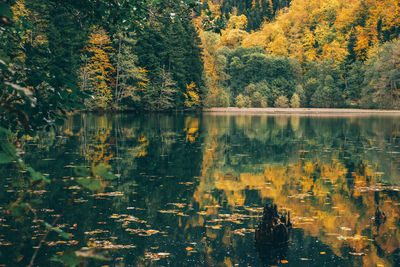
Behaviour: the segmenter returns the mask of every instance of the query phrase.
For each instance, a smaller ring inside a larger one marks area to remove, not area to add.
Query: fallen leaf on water
[[[103,196],[121,196],[125,195],[121,192],[117,191],[114,192],[102,193],[93,194],[92,196],[100,197]]]
[[[169,254],[171,253],[161,252],[160,253],[156,253],[160,256],[165,256],[163,257],[168,256],[171,255]]]
[[[158,212],[162,213],[166,213],[175,214],[179,212],[176,210],[158,210]]]
[[[171,253],[164,252],[154,253],[150,252],[146,252],[145,254],[145,258],[152,260],[160,260],[160,258],[165,258],[169,256],[170,254]]]
[[[138,234],[140,236],[150,236],[156,234],[164,234],[164,232],[161,232],[157,230],[149,229],[151,230],[139,229],[135,229],[127,228],[126,231],[131,233],[132,234]]]
[[[106,249],[119,249],[130,248],[134,248],[137,246],[133,245],[119,245],[113,244],[109,241],[105,240],[95,240],[93,241],[89,241],[87,244],[88,247],[98,247]]]
[[[362,252],[349,252],[350,255],[361,256],[366,255]]]
[[[103,233],[107,233],[110,231],[106,230],[97,229],[89,232],[85,232],[84,234],[89,235],[99,234]]]
[[[183,208],[187,205],[184,203],[168,203],[168,205],[173,205],[179,208]]]
[[[233,231],[233,234],[235,234],[243,236],[246,234],[251,233],[255,231],[254,229],[249,229],[243,228],[241,229],[237,229]]]

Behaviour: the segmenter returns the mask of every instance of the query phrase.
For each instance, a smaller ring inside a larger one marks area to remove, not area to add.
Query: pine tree
[[[116,40],[117,52],[115,56],[116,76],[114,96],[115,101],[118,106],[125,100],[129,99],[135,102],[140,100],[140,87],[139,83],[147,81],[146,73],[140,69],[137,65],[138,57],[134,54],[133,47],[135,46],[136,42],[132,33],[126,33],[118,32],[115,36],[114,40]]]

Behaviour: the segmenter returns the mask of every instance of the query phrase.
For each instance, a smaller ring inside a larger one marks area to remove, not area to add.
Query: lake
[[[272,265],[293,266],[400,266],[400,117],[392,116],[226,115],[204,113],[197,115],[135,114],[113,115],[84,114],[71,117],[59,128],[41,132],[36,137],[26,137],[21,149],[24,160],[52,181],[48,186],[31,189],[19,171],[17,175],[10,168],[0,164],[1,185],[0,200],[1,212],[0,263],[9,266],[26,266],[45,229],[37,223],[32,223],[33,215],[26,211],[23,219],[11,217],[7,211],[12,202],[29,201],[39,206],[35,214],[50,223],[61,214],[56,222],[56,227],[70,234],[71,239],[63,239],[54,230],[48,235],[35,260],[37,266],[54,266],[56,262],[49,259],[68,253],[70,249],[84,247],[99,248],[106,260],[95,260],[88,257],[89,266],[268,266]],[[293,224],[288,244],[277,248],[259,248],[255,246],[254,232],[261,219],[265,203],[275,203],[280,211],[290,211]],[[102,190],[94,192],[83,189],[77,182],[76,166],[94,166],[101,163],[110,164],[117,179],[102,182]],[[377,226],[373,219],[377,207],[386,214],[387,221]]]

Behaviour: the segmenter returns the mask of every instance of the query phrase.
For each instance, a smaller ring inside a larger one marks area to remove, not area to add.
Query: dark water
[[[271,265],[294,266],[400,266],[400,194],[400,117],[331,117],[178,115],[157,115],[119,115],[113,116],[83,115],[70,118],[63,127],[26,139],[22,147],[22,156],[31,166],[45,174],[53,182],[42,188],[30,189],[21,173],[16,174],[11,167],[0,169],[1,179],[0,203],[1,209],[0,263],[9,266],[26,266],[45,229],[35,222],[31,212],[26,212],[22,218],[15,218],[7,211],[11,204],[22,200],[39,206],[36,215],[50,222],[62,214],[55,226],[73,235],[71,240],[65,240],[53,231],[48,235],[35,260],[37,266],[58,266],[49,259],[75,248],[96,247],[106,250],[110,259],[105,261],[88,259],[89,266],[256,266]],[[274,203],[282,210],[290,210],[294,224],[288,245],[277,249],[266,248],[256,249],[254,242],[254,230],[260,220],[264,203]],[[100,163],[108,163],[118,178],[103,184],[104,188],[101,192],[90,192],[77,185],[74,167],[95,165]],[[388,220],[378,228],[372,219],[378,206],[386,215]]]

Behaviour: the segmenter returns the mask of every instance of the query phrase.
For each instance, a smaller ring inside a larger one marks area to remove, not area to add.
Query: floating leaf
[[[57,233],[63,238],[68,240],[72,239],[71,238],[70,234],[65,232],[59,228],[51,226],[49,223],[45,222],[44,223],[44,224],[47,230],[48,229],[49,229],[56,232]]]
[[[92,195],[95,196],[99,196],[97,197],[104,196],[121,196],[125,195],[121,192],[117,191],[114,192],[100,193],[99,193]]]
[[[100,181],[95,179],[89,178],[84,178],[86,179],[81,179],[77,181],[79,184],[88,189],[91,191],[97,191],[103,188]]]
[[[74,267],[80,265],[82,260],[80,257],[75,254],[75,251],[70,250],[65,252],[60,255],[57,255],[53,256],[51,260],[57,262],[59,262],[66,266],[69,266]]]
[[[102,163],[101,163],[97,165],[92,169],[94,175],[102,178],[109,179],[115,179],[115,175],[113,175],[110,171],[111,167],[109,165]]]
[[[350,255],[359,256],[361,256],[366,255],[362,252],[349,252]]]
[[[70,167],[74,167],[74,171],[77,176],[82,177],[86,177],[90,176],[90,172],[87,168],[79,166],[72,166]]]

